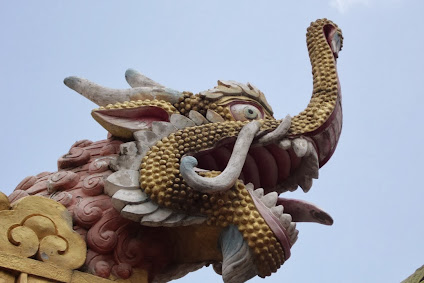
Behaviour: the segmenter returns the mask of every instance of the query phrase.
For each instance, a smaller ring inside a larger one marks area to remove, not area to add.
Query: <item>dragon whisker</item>
[[[227,166],[225,169],[220,175],[213,178],[208,178],[200,176],[196,173],[194,169],[198,164],[197,159],[192,156],[186,156],[181,159],[180,168],[180,172],[187,184],[194,189],[206,193],[211,193],[225,191],[229,189],[234,185],[241,173],[248,151],[253,140],[260,127],[260,122],[256,121],[252,121],[244,126],[241,130],[235,144],[234,149]]]

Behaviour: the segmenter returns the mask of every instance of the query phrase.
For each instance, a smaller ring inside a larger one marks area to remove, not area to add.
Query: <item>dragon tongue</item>
[[[276,205],[283,205],[284,209],[284,213],[287,213],[291,215],[294,222],[313,222],[322,224],[327,225],[333,225],[333,219],[329,214],[313,204],[302,200],[292,199],[288,199],[279,197]]]

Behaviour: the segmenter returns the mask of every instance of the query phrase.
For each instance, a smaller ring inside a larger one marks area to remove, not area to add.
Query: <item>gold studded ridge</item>
[[[307,45],[312,67],[313,81],[313,92],[311,100],[306,109],[299,114],[293,117],[289,133],[294,134],[299,134],[314,131],[326,121],[334,110],[338,96],[338,82],[335,61],[332,51],[327,42],[323,29],[326,24],[333,25],[341,36],[341,30],[332,21],[325,19],[321,19],[311,24],[307,31]]]

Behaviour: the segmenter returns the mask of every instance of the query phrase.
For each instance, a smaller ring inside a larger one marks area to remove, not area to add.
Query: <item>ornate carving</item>
[[[196,94],[168,89],[133,71],[126,72],[127,79],[134,88],[126,90],[116,90],[102,87],[84,79],[73,77],[65,79],[65,84],[99,104],[100,108],[93,110],[92,117],[110,132],[106,140],[95,142],[84,140],[76,142],[65,155],[58,160],[58,172],[47,172],[25,178],[10,197],[13,210],[8,210],[9,202],[0,196],[0,214],[8,220],[0,224],[6,231],[0,238],[0,250],[22,257],[34,257],[41,261],[52,262],[75,270],[84,260],[86,246],[79,248],[82,236],[87,246],[87,256],[84,269],[98,276],[108,278],[133,278],[143,270],[147,272],[149,281],[174,279],[212,262],[226,282],[242,282],[256,275],[264,277],[274,272],[290,257],[291,248],[298,238],[297,222],[306,221],[332,225],[332,219],[329,215],[314,205],[298,200],[279,198],[280,193],[296,190],[299,185],[305,192],[310,190],[313,179],[318,177],[318,169],[326,163],[335,150],[341,130],[342,117],[340,92],[336,69],[336,60],[342,44],[341,30],[330,21],[323,19],[311,24],[307,39],[314,77],[313,95],[307,108],[297,116],[276,120],[264,94],[250,83],[244,84],[231,81],[219,81],[215,88]],[[76,233],[70,232],[70,221],[62,220],[65,210],[64,205],[74,220]],[[46,203],[28,195],[37,195],[52,198]],[[41,211],[42,204],[49,208]]]
[[[89,168],[89,172],[92,173],[100,173],[109,170],[109,166],[111,161],[115,159],[111,157],[106,157],[104,158],[99,158],[90,163]]]
[[[26,191],[22,190],[16,190],[12,192],[13,193],[9,195],[9,198],[8,196],[10,202],[12,203],[26,196],[30,196],[29,195]]]
[[[105,176],[109,175],[112,172],[108,172],[108,174],[100,173],[93,174],[88,176],[84,179],[82,189],[85,194],[90,196],[94,196],[99,195],[103,193]],[[101,170],[96,170],[99,171]]]
[[[111,207],[111,200],[107,196],[104,195],[96,197],[89,197],[85,198],[78,202],[73,211],[74,213],[74,217],[75,223],[82,227],[90,228],[98,221],[102,218],[105,211]]]
[[[89,140],[81,140],[76,142],[70,147],[72,148],[76,147],[83,148],[91,145],[93,142]]]
[[[5,211],[0,211],[0,217],[2,220],[0,223],[0,251],[26,258],[35,256],[39,260],[45,262],[50,262],[56,265],[71,269],[77,269],[84,263],[86,247],[84,242],[80,236],[72,230],[70,215],[63,206],[52,200],[36,196],[30,196],[21,199],[13,204],[11,210]]]
[[[35,184],[35,183],[37,179],[35,176],[28,176],[19,183],[15,190],[26,190]]]
[[[50,198],[60,203],[66,207],[68,207],[72,204],[73,200],[73,195],[67,192],[59,192],[59,193],[51,195],[51,197]]]
[[[77,184],[79,180],[79,176],[73,172],[69,171],[60,171],[50,176],[50,177],[47,182],[47,188],[49,193],[53,193],[59,190],[63,190],[70,189],[76,185]]]
[[[0,211],[4,210],[8,210],[10,207],[10,203],[8,197],[4,194],[0,192]]]
[[[69,152],[69,153],[61,157],[58,161],[58,167],[59,169],[63,169],[71,167],[75,167],[80,166],[87,163],[87,162],[90,158],[90,156],[89,152],[79,147],[72,147]]]

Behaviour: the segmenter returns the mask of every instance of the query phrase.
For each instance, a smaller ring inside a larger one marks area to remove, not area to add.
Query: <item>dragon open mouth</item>
[[[295,191],[299,184],[306,193],[312,185],[312,178],[317,178],[319,165],[316,151],[312,141],[301,138],[285,138],[279,142],[270,144],[262,144],[254,140],[248,151],[240,174],[238,179],[244,182],[258,210],[273,232],[283,247],[286,259],[290,257],[290,248],[296,241],[298,237],[298,231],[296,227],[296,222],[314,222],[326,225],[330,225],[334,222],[330,215],[313,204],[300,200],[278,197],[278,194],[288,191]],[[217,146],[211,149],[195,153],[193,157],[199,162],[194,171],[224,171],[232,155],[238,153],[234,151],[235,138],[230,138],[223,141]]]

